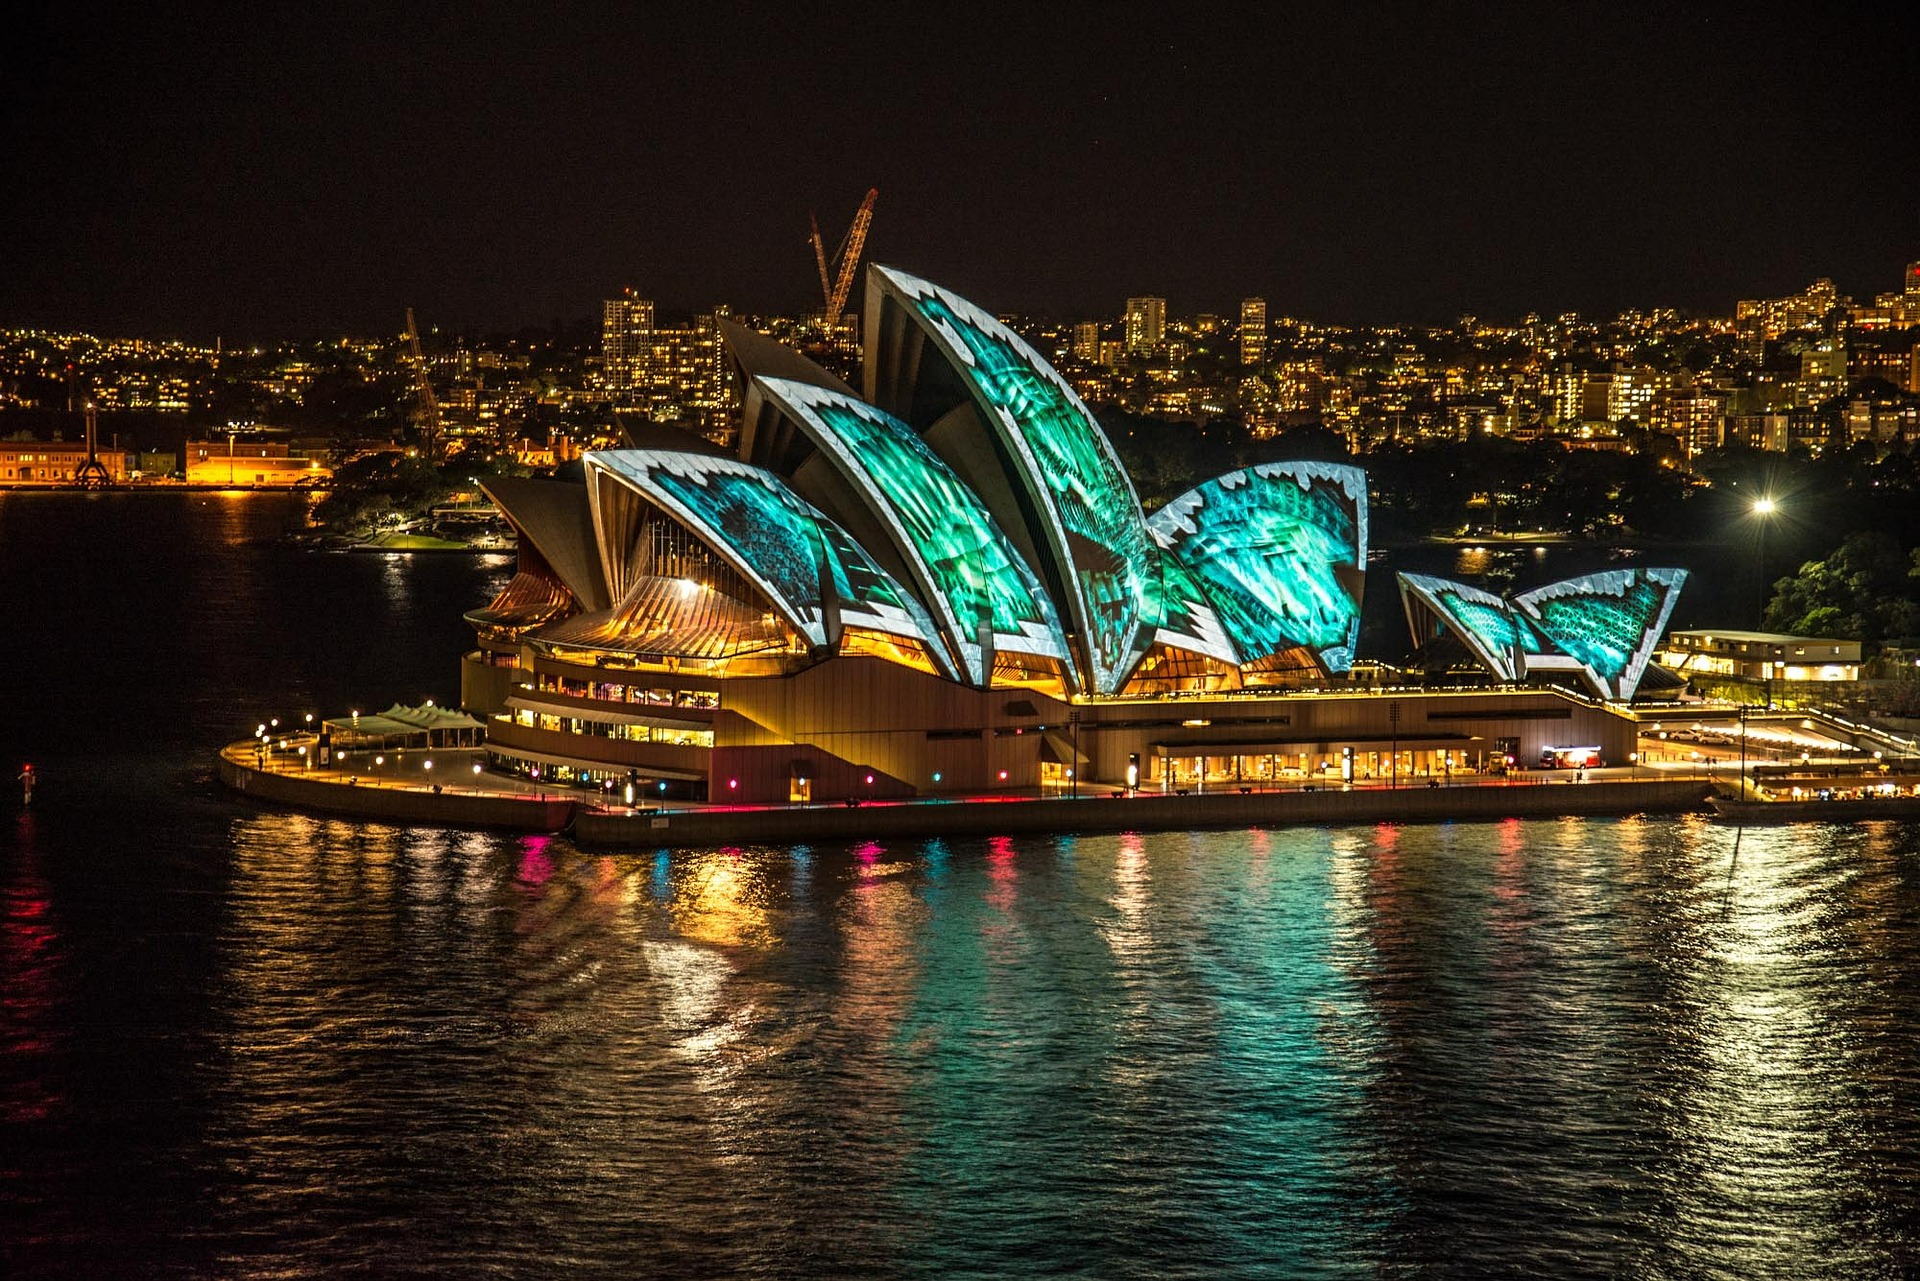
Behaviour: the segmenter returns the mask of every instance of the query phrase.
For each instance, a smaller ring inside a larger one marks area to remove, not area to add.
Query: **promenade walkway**
[[[241,740],[221,752],[220,776],[229,787],[249,797],[300,808],[383,821],[570,833],[583,845],[632,848],[939,836],[1001,835],[1270,825],[1432,821],[1663,812],[1700,808],[1711,784],[1678,772],[1613,770],[1486,779],[1416,779],[1397,787],[1384,780],[1343,785],[1235,786],[1167,793],[1090,786],[1077,796],[1027,791],[889,801],[803,805],[676,804],[658,807],[609,805],[598,791],[555,789],[483,769],[484,749],[411,750],[376,762],[356,758],[322,767],[298,752],[299,740],[267,753],[253,740]]]

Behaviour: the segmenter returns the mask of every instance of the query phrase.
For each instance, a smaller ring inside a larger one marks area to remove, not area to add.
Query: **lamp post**
[[[1392,737],[1390,760],[1390,788],[1397,788],[1397,749],[1398,727],[1401,711],[1401,704],[1396,700],[1389,703],[1388,714]]]
[[[1770,496],[1764,495],[1754,501],[1751,508],[1757,527],[1756,560],[1757,591],[1759,600],[1756,630],[1762,629],[1764,625],[1767,600],[1766,537],[1768,529],[1778,509],[1775,500]]]
[[[1078,741],[1081,712],[1076,708],[1069,711],[1069,720],[1071,728],[1071,754],[1073,759],[1069,763],[1068,775],[1071,799],[1077,799],[1078,791],[1077,765],[1079,760]]]
[[[1738,709],[1740,731],[1741,753],[1739,800],[1748,800],[1747,789],[1747,707],[1743,702]]]

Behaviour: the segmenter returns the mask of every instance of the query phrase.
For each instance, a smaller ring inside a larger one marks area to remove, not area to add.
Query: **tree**
[[[1920,584],[1920,552],[1910,559],[1892,536],[1877,532],[1853,533],[1827,559],[1804,563],[1796,575],[1778,580],[1764,616],[1764,627],[1793,634],[1858,639],[1871,648],[1889,637],[1901,637],[1920,632],[1920,602],[1913,593]]]

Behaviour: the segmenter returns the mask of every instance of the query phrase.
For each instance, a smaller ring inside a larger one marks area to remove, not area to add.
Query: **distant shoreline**
[[[85,488],[70,482],[44,483],[35,481],[0,484],[0,495],[14,492],[92,494],[154,494],[224,492],[300,495],[330,492],[332,486],[318,485],[284,486],[200,483],[196,482],[148,482],[108,485],[95,488]]]

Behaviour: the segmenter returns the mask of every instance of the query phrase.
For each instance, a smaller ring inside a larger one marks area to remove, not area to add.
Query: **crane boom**
[[[827,302],[826,323],[829,330],[836,328],[849,296],[858,261],[863,250],[878,193],[877,189],[869,189],[850,227],[841,253],[837,255],[839,262],[839,273]]]
[[[406,311],[407,325],[406,336],[408,340],[415,378],[415,390],[424,453],[429,462],[437,463],[441,436],[440,412],[430,381],[413,311],[410,306]]]
[[[821,234],[816,219],[810,211],[809,217],[811,236],[811,242],[817,265],[823,302],[830,301],[832,293],[828,263]]]
[[[825,328],[830,332],[836,329],[849,297],[859,258],[863,250],[878,193],[877,189],[869,189],[845,235],[830,257],[826,252],[817,220],[810,212],[810,242],[813,249],[822,293]]]

